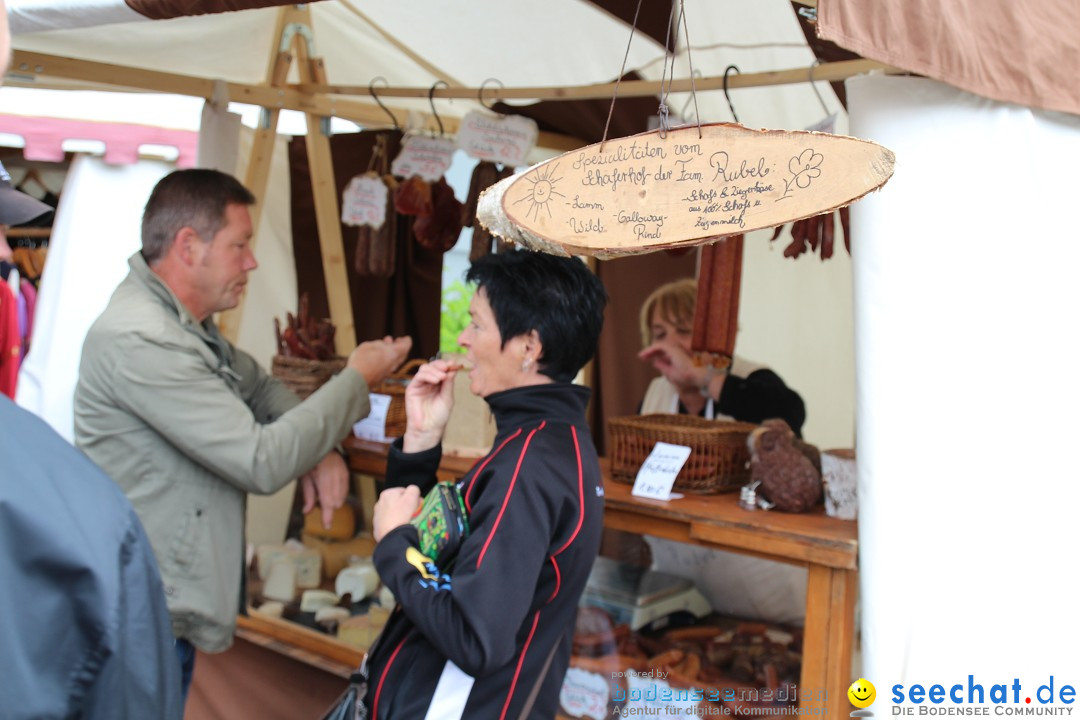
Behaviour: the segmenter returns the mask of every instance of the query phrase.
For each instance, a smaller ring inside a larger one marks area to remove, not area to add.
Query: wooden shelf
[[[29,238],[49,238],[52,232],[52,227],[44,227],[40,228],[34,227],[30,228],[14,227],[7,230],[6,235],[12,238],[22,237]]]

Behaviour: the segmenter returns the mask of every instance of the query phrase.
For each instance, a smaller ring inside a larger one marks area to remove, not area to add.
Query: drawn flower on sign
[[[813,179],[821,175],[820,166],[824,158],[822,154],[815,152],[812,148],[808,148],[798,155],[790,158],[788,168],[792,177],[784,181],[785,185],[785,192],[779,199],[787,198],[796,188],[805,189],[810,185]]]
[[[557,192],[556,183],[562,179],[553,177],[558,166],[556,162],[553,166],[541,166],[536,172],[526,176],[525,180],[533,184],[525,196],[518,200],[514,204],[524,201],[530,201],[529,209],[526,213],[526,218],[535,213],[538,217],[540,209],[546,210],[549,217],[553,217],[548,203],[554,196],[565,197],[562,193]]]

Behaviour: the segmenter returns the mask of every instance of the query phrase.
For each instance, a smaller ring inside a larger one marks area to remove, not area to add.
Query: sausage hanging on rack
[[[820,251],[822,262],[833,256],[836,227],[836,217],[838,213],[844,237],[845,248],[850,256],[849,208],[845,205],[836,212],[830,212],[794,221],[790,226],[791,242],[784,248],[783,256],[794,259],[807,252],[813,253]],[[776,227],[770,241],[775,241],[783,231],[784,225]]]
[[[702,247],[691,349],[696,352],[710,353],[722,356],[729,362],[733,356],[738,316],[744,235],[740,234],[727,237],[713,244]]]
[[[491,252],[491,235],[481,226],[476,223],[476,211],[478,199],[481,192],[497,181],[499,173],[498,166],[489,161],[480,161],[475,167],[470,180],[470,186],[463,211],[463,226],[473,227],[473,233],[469,260],[472,262]]]
[[[354,260],[354,268],[359,275],[366,276],[388,277],[394,275],[397,250],[397,225],[398,215],[395,209],[395,193],[398,183],[392,175],[384,174],[381,179],[387,187],[387,204],[383,224],[377,229],[364,225],[358,228],[357,242]]]
[[[473,227],[470,262],[491,253],[494,240],[496,252],[501,252],[513,248],[513,243],[494,237],[483,224],[476,219],[476,208],[479,195],[490,186],[514,174],[514,167],[504,166],[500,169],[497,165],[488,161],[481,161],[477,165],[473,173],[463,215],[463,225]]]
[[[418,215],[413,224],[413,231],[418,242],[427,249],[442,252],[448,251],[456,244],[462,229],[462,205],[456,198],[453,190],[442,176],[438,181],[431,186],[432,202],[433,207],[431,213]]]

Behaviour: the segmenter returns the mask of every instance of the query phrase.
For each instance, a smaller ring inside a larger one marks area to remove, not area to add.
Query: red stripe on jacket
[[[465,497],[465,503],[467,511],[471,513],[471,492],[475,486],[476,480],[489,462],[512,440],[519,436],[523,429],[519,428],[516,431],[504,440],[496,450],[488,455],[483,461],[474,473]]]
[[[409,636],[405,636],[400,642],[391,655],[385,667],[379,680],[372,706],[371,720],[377,720],[378,706],[383,685],[391,667],[397,655],[402,648]]]
[[[534,615],[533,623],[528,636],[522,648],[510,687],[500,715],[498,720],[504,720],[516,687],[527,652],[530,646],[538,626],[539,616],[539,610]]]
[[[539,426],[531,431],[525,441],[518,459],[510,484],[503,501],[502,505],[491,530],[478,557],[476,566],[478,570],[480,565],[504,515],[510,498],[516,483],[522,464],[530,443],[535,434],[546,426],[546,421],[543,421]]]
[[[583,471],[580,448],[575,426],[571,426],[571,430],[577,463],[578,477],[579,517],[577,526],[568,541],[553,553],[550,558],[556,577],[556,585],[553,592],[546,602],[550,603],[556,597],[561,587],[561,574],[555,557],[560,554],[570,546],[578,535],[583,525],[585,510],[584,504]]]

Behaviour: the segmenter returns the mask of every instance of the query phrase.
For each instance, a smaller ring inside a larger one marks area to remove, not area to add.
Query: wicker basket
[[[757,425],[731,421],[708,420],[694,416],[667,414],[616,417],[609,421],[611,440],[610,450],[612,478],[621,482],[633,483],[640,468],[657,442],[689,446],[692,450],[674,483],[673,491],[706,494],[735,490],[750,481],[749,452],[746,444],[747,436]]]
[[[278,379],[301,398],[305,398],[320,387],[335,374],[339,372],[345,367],[347,360],[341,357],[323,361],[292,357],[278,354],[272,358],[271,375]]]
[[[371,392],[390,396],[391,400],[387,410],[384,434],[387,438],[403,437],[407,422],[404,399],[405,390],[415,371],[427,361],[420,359],[413,359],[404,364],[398,371],[392,374],[385,380],[371,388]]]

